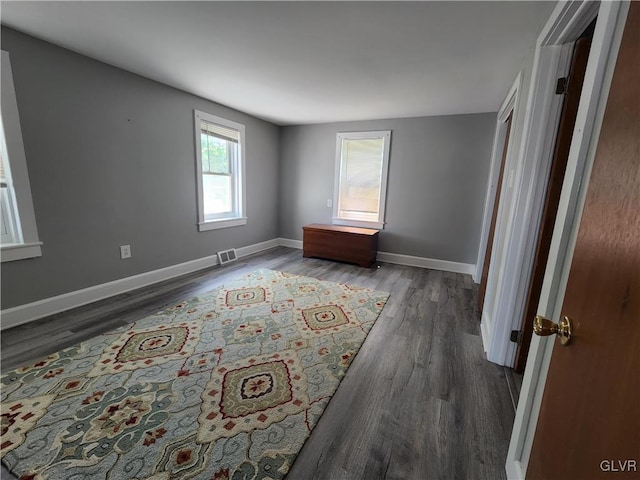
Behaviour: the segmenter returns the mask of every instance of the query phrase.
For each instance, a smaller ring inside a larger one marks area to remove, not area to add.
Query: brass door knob
[[[547,336],[555,334],[559,336],[562,345],[566,345],[570,343],[572,331],[572,323],[569,317],[564,316],[558,324],[540,315],[536,315],[534,322],[534,334],[541,336]]]

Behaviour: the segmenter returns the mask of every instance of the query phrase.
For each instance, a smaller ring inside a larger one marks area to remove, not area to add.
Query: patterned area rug
[[[127,326],[51,355],[33,365],[13,371],[1,377],[2,390],[0,455],[4,464],[21,479],[132,479],[167,480],[175,478],[220,479],[283,479],[387,301],[388,294],[269,270],[259,270],[199,297],[193,298]]]

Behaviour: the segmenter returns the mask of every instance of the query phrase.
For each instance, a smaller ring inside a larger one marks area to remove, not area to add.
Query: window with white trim
[[[9,164],[5,168],[4,153],[5,149],[3,145],[0,155],[0,240],[2,245],[15,244],[20,242],[20,235],[18,230],[17,213],[15,206],[15,194],[9,170]],[[2,143],[5,144],[4,135],[4,131],[2,134]]]
[[[41,243],[38,239],[35,217],[24,148],[10,60],[8,52],[1,51],[1,60],[0,84],[1,92],[0,151],[0,241],[1,261],[5,262],[42,256]]]
[[[195,129],[198,195],[198,227],[201,231],[247,224],[247,219],[244,212],[245,205],[244,142],[245,127],[241,124],[203,112],[195,110]]]
[[[334,199],[334,224],[382,229],[385,222],[385,207],[391,131],[385,131],[337,133],[336,166],[336,173]]]

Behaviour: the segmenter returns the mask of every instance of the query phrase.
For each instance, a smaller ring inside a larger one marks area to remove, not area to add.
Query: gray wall
[[[285,127],[281,128],[245,114],[99,62],[3,27],[2,48],[10,53],[38,229],[43,246],[43,257],[2,264],[1,292],[3,309],[214,254],[221,249],[244,246],[279,237],[302,239],[302,225],[314,222],[331,223],[332,209],[326,207],[326,200],[333,197],[336,132],[392,129],[386,227],[379,238],[381,251],[475,264],[496,114],[461,115]],[[246,124],[247,198],[248,225],[205,232],[197,232],[195,153],[193,137],[193,108]],[[134,258],[121,261],[118,248],[130,243]]]
[[[214,254],[221,249],[244,246],[278,237],[279,130],[277,126],[49,44],[6,28],[2,28],[2,49],[10,53],[26,155],[40,240],[44,242],[42,258],[2,263],[2,309]],[[246,124],[247,199],[248,225],[199,233],[197,229],[196,186],[193,108]],[[131,244],[133,259],[120,260],[118,247],[123,244]]]
[[[327,199],[333,198],[336,140],[337,132],[392,129],[385,228],[380,235],[379,251],[473,264],[476,262],[488,176],[496,113],[413,118],[283,127],[281,134],[282,155],[280,169],[280,237],[302,240],[302,225],[310,223],[331,223],[332,209],[326,206]]]

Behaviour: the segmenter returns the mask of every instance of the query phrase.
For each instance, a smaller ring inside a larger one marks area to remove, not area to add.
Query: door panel
[[[587,479],[610,478],[640,478],[640,3],[632,1],[615,69],[581,220],[562,310],[574,323],[574,337],[567,347],[555,342],[527,473],[527,479]]]

